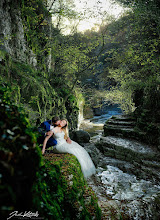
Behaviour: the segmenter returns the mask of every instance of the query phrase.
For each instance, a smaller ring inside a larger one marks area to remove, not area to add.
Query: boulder
[[[102,113],[102,109],[99,107],[95,108],[93,108],[94,116],[100,116],[104,113]]]
[[[93,117],[94,116],[93,109],[87,106],[87,107],[84,108],[83,112],[83,116],[85,119],[89,119]]]
[[[88,153],[92,159],[92,160],[96,167],[101,166],[102,168],[104,164],[103,161],[103,157],[105,157],[101,155],[103,154],[101,154],[99,149],[96,147],[94,143],[85,143],[84,146],[85,149]]]
[[[83,143],[88,143],[90,141],[90,137],[89,133],[83,130],[79,130],[77,131],[72,131],[70,135],[70,138],[80,144]]]

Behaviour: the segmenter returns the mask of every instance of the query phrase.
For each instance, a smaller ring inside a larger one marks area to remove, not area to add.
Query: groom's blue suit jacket
[[[42,123],[41,123],[40,127],[42,128],[47,132],[51,130],[50,128],[52,123],[51,119],[50,121],[49,119],[48,121],[46,121]]]
[[[43,144],[43,142],[45,138],[45,133],[51,130],[50,127],[51,129],[52,122],[53,121],[50,120],[46,121],[42,123],[41,124],[38,129],[42,136],[39,138],[39,143],[42,144]],[[53,146],[54,146],[58,143],[57,142],[53,137],[52,135],[47,142],[46,148]]]

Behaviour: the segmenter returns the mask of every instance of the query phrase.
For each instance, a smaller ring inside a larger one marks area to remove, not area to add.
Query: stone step
[[[130,150],[140,153],[155,153],[155,149],[152,148],[152,146],[142,143],[138,141],[124,138],[122,138],[114,136],[108,136],[106,137],[101,137],[100,140],[102,143],[108,143],[106,144],[111,145],[120,146],[126,149],[130,149]],[[157,151],[156,152],[157,154]]]
[[[109,119],[114,120],[121,121],[122,122],[126,122],[124,121],[129,122],[129,121],[132,122],[136,122],[136,121],[133,117],[126,115],[114,115]]]
[[[160,170],[160,163],[159,163],[156,161],[152,161],[142,160],[143,165],[146,167],[150,167],[157,170]]]
[[[134,129],[133,125],[127,124],[126,125],[117,123],[118,124],[113,124],[107,123],[103,126],[106,128],[111,129],[117,129],[115,130],[119,129],[123,129],[124,130],[129,129],[134,130]]]
[[[125,172],[136,175],[138,178],[142,178],[148,180],[149,178],[153,180],[154,183],[160,182],[160,177],[158,174],[160,171],[160,154],[154,149],[150,146],[146,144],[142,144],[142,143],[137,141],[111,136],[107,136],[109,137],[101,137],[100,142],[97,143],[96,146],[105,156],[106,160],[106,163],[111,165],[114,166],[114,164]]]
[[[99,141],[96,145],[97,147],[105,156],[118,159],[120,160],[127,161],[131,163],[135,162],[139,164],[142,164],[142,160],[157,161],[159,164],[160,160],[160,153],[150,146],[137,141],[121,138],[120,138],[113,136],[110,136],[106,137],[101,137],[100,142]]]
[[[113,125],[109,125],[105,124],[104,127],[104,136],[115,136],[127,138],[131,138],[137,140],[143,141],[146,142],[146,133],[141,131],[138,131],[131,126],[127,126]]]
[[[112,125],[116,126],[114,125],[118,126],[116,125],[125,126],[130,126],[134,127],[136,125],[135,121],[125,121],[121,120],[123,121],[119,120],[113,119],[108,119],[106,123],[104,124],[108,125]]]
[[[152,132],[147,131],[147,128],[145,131],[141,130],[136,127],[136,120],[133,118],[126,115],[116,115],[106,121],[103,128],[104,130],[103,134],[105,135],[103,136],[114,136],[128,138],[135,140],[138,140],[143,142],[146,143],[155,145],[158,148],[156,149],[160,149],[159,140],[156,133],[158,133],[158,130],[155,130],[156,134],[155,132],[156,140],[154,137]],[[156,127],[160,124],[156,123],[155,124]]]

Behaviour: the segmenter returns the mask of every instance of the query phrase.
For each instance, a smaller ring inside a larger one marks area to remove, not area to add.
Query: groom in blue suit
[[[44,121],[43,124],[42,122],[38,128],[38,130],[40,134],[40,135],[37,141],[38,141],[39,144],[43,144],[45,138],[47,134],[47,132],[52,131],[53,128],[59,125],[60,121],[59,117],[56,116],[51,119],[53,120]],[[54,146],[58,143],[57,142],[53,137],[54,136],[51,136],[48,141],[46,147],[47,148],[52,147],[50,146]]]

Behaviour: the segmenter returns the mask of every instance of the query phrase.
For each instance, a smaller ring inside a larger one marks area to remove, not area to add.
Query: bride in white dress
[[[79,162],[81,166],[81,169],[85,178],[87,178],[93,174],[95,174],[96,170],[94,165],[89,155],[85,149],[77,143],[70,140],[67,144],[66,140],[68,136],[68,124],[66,120],[62,120],[60,123],[60,125],[54,128],[52,133],[48,136],[47,135],[44,141],[42,150],[42,154],[44,154],[45,150],[46,144],[48,140],[54,132],[54,137],[57,141],[57,145],[55,147],[55,151],[58,153],[69,153],[75,155]]]

